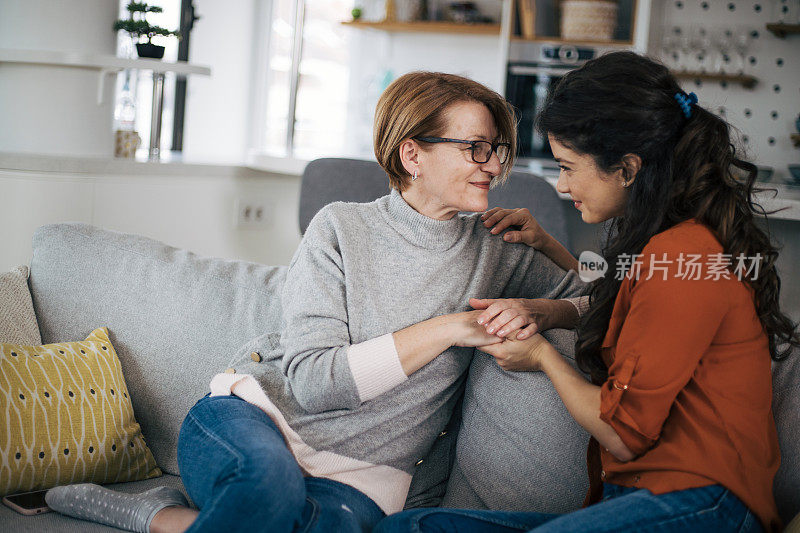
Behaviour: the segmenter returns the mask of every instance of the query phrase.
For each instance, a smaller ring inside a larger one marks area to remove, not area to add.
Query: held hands
[[[484,226],[491,229],[491,234],[497,234],[514,225],[520,229],[509,231],[503,237],[506,242],[517,243],[524,243],[536,249],[541,249],[551,238],[549,234],[543,230],[528,209],[504,209],[497,207],[487,211],[481,216]]]
[[[482,299],[470,298],[469,303],[475,310],[482,310],[477,319],[478,324],[483,325],[487,333],[510,339],[523,340],[540,331],[544,331],[553,327],[555,323],[554,316],[556,309],[553,301],[545,299]]]
[[[541,371],[546,358],[554,354],[559,355],[553,346],[543,337],[539,334],[535,334],[529,338],[523,341],[511,339],[507,339],[502,342],[479,347],[480,350],[494,357],[500,367],[507,371]]]
[[[452,314],[445,317],[447,319],[451,329],[452,346],[469,347],[483,346],[501,342],[503,339],[495,335],[489,334],[482,325],[478,324],[477,320],[482,311],[478,310]]]

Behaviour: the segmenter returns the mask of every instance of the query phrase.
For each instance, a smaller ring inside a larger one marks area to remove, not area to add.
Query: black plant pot
[[[165,50],[164,46],[155,45],[151,43],[137,43],[136,45],[138,56],[141,58],[149,58],[162,59],[164,55]]]

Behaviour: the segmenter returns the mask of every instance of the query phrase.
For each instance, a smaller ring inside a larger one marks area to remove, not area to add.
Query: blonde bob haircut
[[[399,148],[404,140],[418,136],[442,136],[447,128],[445,113],[449,106],[455,103],[474,102],[484,104],[492,114],[499,137],[498,141],[511,143],[507,161],[503,164],[500,175],[493,180],[493,184],[504,182],[513,165],[517,147],[516,121],[513,109],[501,95],[477,82],[461,76],[436,72],[417,71],[405,74],[390,84],[380,97],[376,107],[373,135],[374,151],[378,162],[387,173],[392,188],[402,191],[407,187],[410,177],[402,164]]]

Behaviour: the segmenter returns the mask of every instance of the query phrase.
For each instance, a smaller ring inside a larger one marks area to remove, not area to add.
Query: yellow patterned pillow
[[[50,488],[54,486],[80,482],[108,483],[139,480],[158,476],[162,474],[143,438],[139,424],[135,420],[132,406],[119,361],[104,327],[93,331],[85,341],[34,346],[0,344],[0,474],[0,495]]]

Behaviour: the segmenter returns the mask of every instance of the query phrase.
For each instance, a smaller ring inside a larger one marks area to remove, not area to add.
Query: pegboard
[[[722,116],[738,130],[739,146],[744,149],[747,158],[761,166],[774,167],[772,183],[784,183],[789,177],[787,165],[800,163],[800,148],[794,148],[790,135],[796,132],[795,121],[800,113],[800,34],[789,35],[782,39],[767,31],[766,24],[777,21],[777,12],[782,0],[662,0],[654,5],[654,25],[659,26],[651,29],[651,39],[648,51],[651,56],[659,57],[663,55],[662,36],[677,27],[686,31],[693,25],[700,26],[710,33],[730,28],[740,31],[744,28],[749,29],[751,35],[744,73],[754,76],[758,81],[754,89],[746,89],[739,84],[730,82],[684,79],[679,80],[685,91],[696,93],[702,106]]]

